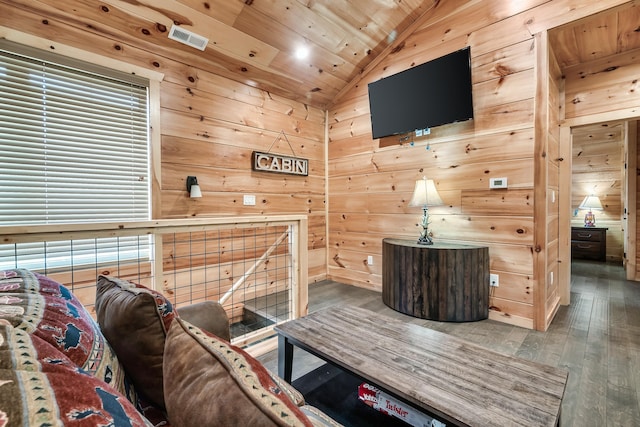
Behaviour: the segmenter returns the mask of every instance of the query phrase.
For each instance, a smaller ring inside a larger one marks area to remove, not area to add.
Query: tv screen
[[[373,139],[400,134],[473,118],[472,86],[471,77],[470,48],[468,47],[393,75],[368,84],[372,131]]]

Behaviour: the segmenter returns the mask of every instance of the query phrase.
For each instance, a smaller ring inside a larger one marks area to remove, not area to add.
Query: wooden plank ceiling
[[[88,0],[0,0],[0,10],[3,3],[20,8],[26,16],[31,16],[34,28],[45,23],[52,29],[55,21],[77,29],[76,36],[69,35],[69,43],[81,48],[88,42],[78,35],[89,31],[118,43],[144,49],[154,54],[159,59],[152,64],[156,66],[163,57],[208,70],[223,76],[311,106],[325,108],[385,52],[397,47],[416,26],[436,13],[441,0],[103,0],[99,2]],[[562,69],[581,63],[640,47],[639,29],[640,11],[635,0],[622,6],[551,31],[550,36]],[[186,46],[167,37],[173,23],[209,39],[205,52]],[[300,45],[308,47],[309,55],[306,59],[296,59],[295,51]],[[11,17],[4,18],[11,25]]]
[[[549,31],[550,44],[554,47],[554,52],[561,68],[565,72],[573,67],[632,51],[640,48],[640,2],[634,1]],[[584,147],[597,147],[601,150],[610,149],[606,142],[612,139],[619,140],[622,126],[620,122],[608,122],[588,125],[572,129],[574,149],[584,150]],[[613,65],[609,68],[602,68],[593,71],[601,73],[614,70],[617,66]],[[574,156],[581,156],[575,152]],[[588,191],[581,190],[581,194]]]
[[[583,19],[550,31],[550,41],[554,48],[560,67],[564,70],[575,65],[592,61],[640,48],[640,38],[638,34],[640,30],[640,2],[633,1],[620,6]]]
[[[103,0],[99,2],[86,0],[0,0],[0,9],[3,3],[11,4],[34,16],[34,27],[44,19],[53,22],[59,21],[83,31],[90,31],[125,45],[144,47],[157,55],[204,67],[218,74],[290,99],[323,108],[351,81],[391,44],[396,43],[411,24],[433,7],[440,0],[155,0]],[[174,23],[210,40],[204,52],[169,39],[168,34]],[[306,46],[310,53],[306,59],[296,59],[295,52],[299,46]],[[78,39],[75,47],[82,47],[82,40]]]

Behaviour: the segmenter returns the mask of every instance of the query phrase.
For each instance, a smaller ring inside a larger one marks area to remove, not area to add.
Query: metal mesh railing
[[[96,279],[99,274],[114,276],[144,285],[162,292],[176,307],[207,300],[220,301],[230,318],[233,342],[246,345],[272,335],[275,324],[300,316],[306,307],[306,244],[306,217],[286,216],[273,218],[225,218],[107,224],[72,224],[13,228],[0,226],[4,244],[0,244],[0,268],[26,268],[42,273],[67,286],[92,313],[94,304]]]

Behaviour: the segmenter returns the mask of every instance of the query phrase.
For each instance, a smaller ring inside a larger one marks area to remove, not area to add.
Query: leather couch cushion
[[[174,427],[202,425],[284,426],[312,426],[311,422],[277,385],[263,366],[246,352],[213,335],[202,330],[177,317],[172,324],[165,343],[164,372],[165,401],[168,417]]]
[[[204,301],[180,307],[177,310],[178,315],[183,319],[196,326],[209,332],[214,334],[223,339],[229,341],[231,341],[229,320],[223,306],[213,301]]]
[[[175,315],[172,304],[161,294],[146,287],[113,277],[100,275],[97,282],[96,305],[97,320],[104,335],[113,348],[120,362],[124,367],[139,394],[143,395],[153,404],[162,409],[165,409],[163,390],[163,356],[166,333]]]

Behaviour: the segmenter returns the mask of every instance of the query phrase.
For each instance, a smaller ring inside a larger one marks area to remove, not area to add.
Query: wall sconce
[[[438,193],[433,180],[427,179],[424,177],[416,181],[413,195],[409,203],[410,207],[422,206],[423,214],[421,223],[422,229],[420,236],[417,242],[418,244],[429,245],[434,244],[429,234],[428,227],[429,223],[428,206],[439,206],[444,204]]]
[[[190,194],[191,199],[192,198],[201,198],[202,194],[199,185],[197,181],[197,177],[193,176],[187,176],[186,183],[187,190]]]
[[[592,210],[603,210],[603,207],[598,197],[594,195],[587,195],[577,209],[590,210],[585,214],[584,223],[584,227],[595,227],[595,216],[592,212]]]

